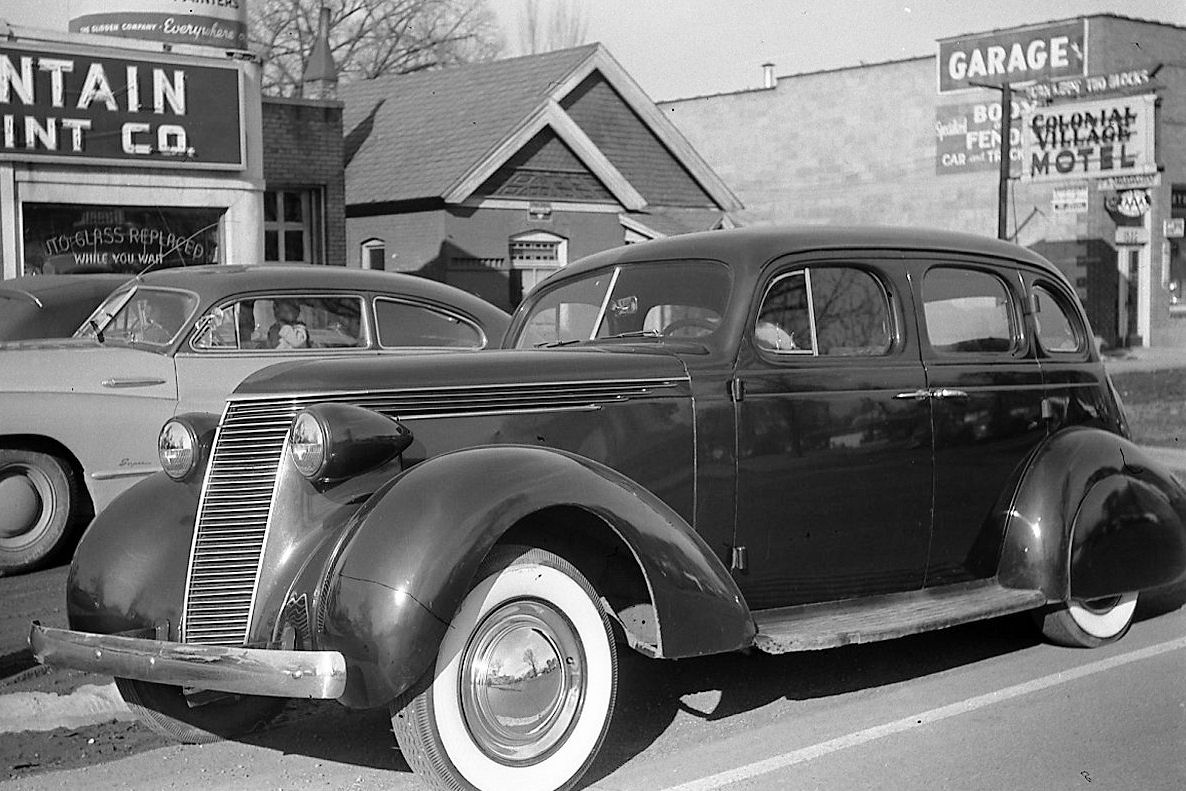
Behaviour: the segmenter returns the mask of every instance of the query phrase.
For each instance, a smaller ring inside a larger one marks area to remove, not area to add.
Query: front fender
[[[345,703],[375,706],[403,692],[430,667],[445,629],[470,587],[481,561],[504,533],[527,516],[551,506],[575,506],[596,515],[631,548],[648,585],[658,626],[658,656],[683,657],[738,649],[749,645],[755,630],[745,602],[725,568],[690,526],[654,495],[608,467],[568,452],[534,447],[503,445],[464,450],[438,456],[413,467],[376,492],[354,518],[352,533],[329,570],[330,588],[324,603],[324,631],[319,645],[341,651],[350,661]]]
[[[1170,584],[1186,575],[1186,490],[1173,476],[1129,440],[1099,429],[1073,428],[1056,434],[1038,450],[1026,471],[1006,517],[1006,537],[997,578],[1008,587],[1040,590],[1051,600],[1092,599]]]
[[[67,611],[72,630],[107,634],[168,624],[168,639],[177,640],[194,520],[201,489],[197,482],[176,482],[160,471],[133,486],[114,499],[89,525],[76,548],[67,582]]]

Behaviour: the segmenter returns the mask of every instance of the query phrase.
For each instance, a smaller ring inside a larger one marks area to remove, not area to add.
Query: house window
[[[549,275],[567,264],[567,239],[548,232],[536,231],[512,237],[509,244],[510,264],[512,272],[511,285],[511,300],[514,305],[541,281]]]
[[[311,190],[279,190],[264,192],[264,233],[265,261],[271,263],[319,263],[322,256],[318,255],[319,235],[318,194]]]
[[[386,252],[386,245],[382,240],[376,239],[370,239],[361,243],[360,265],[362,269],[381,270],[385,270]]]

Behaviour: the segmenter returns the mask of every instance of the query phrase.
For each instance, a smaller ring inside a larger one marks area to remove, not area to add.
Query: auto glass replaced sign
[[[1145,95],[1038,107],[1024,118],[1022,138],[1022,179],[1041,180],[1122,176],[1157,173],[1154,143],[1154,95]]]
[[[18,49],[0,45],[0,159],[40,160],[47,159],[126,165],[240,169],[244,166],[240,75],[234,64],[207,66],[161,59],[145,60],[90,55],[79,52],[52,52]]]
[[[1086,74],[1085,19],[1073,22],[940,40],[938,60],[938,91],[942,93],[975,87],[974,83],[995,85],[1053,79]]]

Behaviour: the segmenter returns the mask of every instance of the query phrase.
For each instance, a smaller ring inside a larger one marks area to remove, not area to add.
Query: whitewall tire
[[[1138,594],[1134,592],[1117,596],[1089,601],[1074,600],[1041,612],[1039,623],[1045,637],[1056,644],[1073,647],[1095,647],[1117,641],[1126,634],[1131,626],[1135,612]]]
[[[416,694],[393,705],[393,730],[408,763],[437,789],[548,791],[570,788],[588,769],[608,730],[616,696],[617,658],[611,626],[591,585],[572,564],[549,552],[522,547],[498,549],[485,561],[443,640],[433,669]]]

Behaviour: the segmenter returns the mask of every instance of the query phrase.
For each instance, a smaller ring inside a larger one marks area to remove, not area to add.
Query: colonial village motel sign
[[[144,59],[110,56],[105,51],[86,48],[63,48],[54,52],[27,50],[0,45],[0,159],[65,161],[153,167],[178,167],[240,170],[245,166],[241,74],[233,64],[224,65],[171,56]]]

